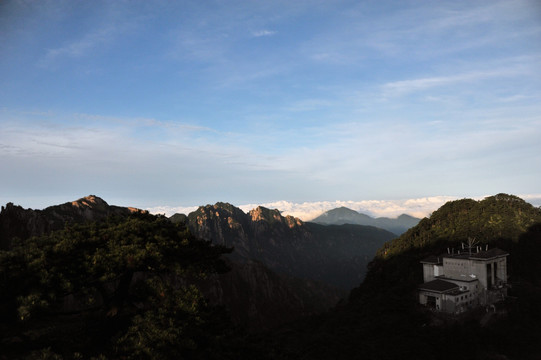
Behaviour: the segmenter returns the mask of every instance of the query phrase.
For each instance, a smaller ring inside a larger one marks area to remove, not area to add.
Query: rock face
[[[396,236],[392,233],[372,227],[353,225],[335,226],[331,227],[310,223],[305,223],[291,216],[283,217],[279,211],[258,207],[247,214],[232,205],[224,203],[205,206],[188,215],[188,227],[197,236],[211,242],[235,248],[230,257],[233,261],[244,263],[255,260],[263,264],[270,269],[280,274],[321,282],[347,290],[357,286],[362,280],[368,263],[383,244]]]
[[[38,236],[56,230],[63,228],[66,223],[79,223],[89,221],[95,221],[103,219],[110,215],[125,216],[129,215],[130,213],[144,211],[138,209],[114,206],[110,206],[102,199],[94,195],[90,195],[75,201],[49,207],[43,210],[24,209],[9,202],[0,212],[0,249],[8,249],[13,238],[24,239],[33,236]]]
[[[384,229],[398,235],[400,235],[418,224],[421,219],[420,219],[404,214],[395,219],[385,217],[373,218],[369,216],[350,209],[345,207],[342,207],[330,210],[312,220],[312,222],[325,225],[331,225],[352,224],[372,226]]]

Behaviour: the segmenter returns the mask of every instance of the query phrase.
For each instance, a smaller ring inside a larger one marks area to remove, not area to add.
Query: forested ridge
[[[91,358],[208,358],[216,352],[229,324],[226,315],[222,310],[208,306],[202,295],[190,280],[204,278],[209,273],[228,271],[219,256],[231,250],[194,238],[184,226],[171,223],[167,218],[140,213],[125,217],[110,217],[106,221],[68,225],[63,229],[43,236],[13,241],[11,251],[0,251],[0,309],[1,323],[0,334],[3,358]]]
[[[429,217],[422,219],[420,223],[395,240],[389,242],[378,252],[378,256],[391,256],[413,248],[422,248],[438,242],[455,243],[459,244],[472,238],[481,243],[489,243],[499,239],[506,239],[517,241],[519,236],[528,230],[530,226],[541,221],[541,209],[536,208],[517,196],[505,194],[500,194],[488,197],[480,201],[465,199],[447,202]]]

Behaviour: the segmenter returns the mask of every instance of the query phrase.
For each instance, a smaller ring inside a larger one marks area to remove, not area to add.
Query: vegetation
[[[435,359],[540,359],[541,352],[541,282],[541,211],[517,197],[501,194],[481,201],[463,200],[448,203],[402,236],[386,244],[371,263],[364,283],[351,292],[348,303],[330,312],[284,328],[265,338],[259,338],[261,347],[271,349],[283,348],[273,358],[292,359],[327,359],[331,358],[394,359],[412,358]],[[458,246],[469,237],[475,237],[483,243],[499,247],[509,252],[510,296],[506,303],[500,305],[498,313],[491,314],[482,309],[458,317],[433,314],[418,304],[416,286],[422,282],[422,268],[419,261],[427,256],[446,252],[447,247]]]
[[[445,204],[428,218],[422,219],[420,223],[397,239],[386,244],[378,253],[379,257],[388,258],[413,248],[420,249],[438,243],[443,243],[447,245],[458,245],[462,242],[467,242],[468,238],[475,238],[478,242],[487,244],[500,239],[505,239],[517,241],[520,235],[527,231],[530,226],[541,221],[541,209],[535,207],[516,196],[504,194],[499,194],[480,201],[467,199],[452,201]]]
[[[67,225],[65,229],[44,236],[13,242],[13,248],[0,253],[0,357],[54,359],[68,358],[245,359],[395,359],[412,358],[435,359],[540,359],[541,353],[541,210],[512,195],[499,194],[481,201],[461,200],[448,203],[401,236],[385,245],[371,263],[365,281],[350,293],[349,301],[324,314],[308,318],[269,332],[242,336],[232,330],[231,323],[223,310],[208,305],[192,281],[212,273],[226,270],[219,257],[230,250],[194,238],[186,229],[183,220],[176,224],[163,218],[140,213],[126,218],[110,218],[105,222],[82,225]],[[426,256],[445,252],[447,247],[458,246],[469,238],[509,251],[510,296],[493,314],[481,309],[456,317],[433,313],[417,304],[417,285],[422,282],[422,268],[418,262]]]
[[[94,357],[135,358],[208,358],[218,346],[226,331],[227,320],[219,310],[208,306],[198,290],[189,280],[201,278],[212,272],[227,270],[219,255],[231,250],[195,239],[183,225],[171,223],[168,219],[140,213],[126,218],[109,218],[106,222],[67,225],[65,229],[47,235],[14,242],[11,250],[0,251],[0,335],[4,355],[11,357],[36,357],[49,358],[63,356],[70,358]]]

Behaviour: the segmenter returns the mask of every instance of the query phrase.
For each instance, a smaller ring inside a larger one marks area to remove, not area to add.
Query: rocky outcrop
[[[244,263],[256,260],[279,274],[326,283],[347,290],[357,286],[362,280],[368,263],[382,244],[395,237],[392,233],[372,227],[353,225],[326,227],[318,224],[304,223],[300,220],[290,216],[284,217],[276,210],[259,207],[247,213],[229,204],[218,203],[205,206],[188,215],[188,227],[197,236],[211,242],[235,248],[229,258],[237,262]]]
[[[43,210],[22,209],[22,207],[9,203],[1,208],[0,217],[0,248],[3,249],[9,248],[11,241],[15,238],[24,239],[45,234],[51,231],[62,229],[66,223],[80,223],[88,221],[98,221],[112,215],[123,216],[127,216],[132,213],[144,211],[139,209],[126,207],[112,206],[108,204],[102,199],[94,195],[90,195],[75,201],[49,207]]]
[[[43,234],[49,232],[51,229],[51,224],[39,211],[28,209],[24,209],[9,202],[5,207],[2,206],[0,214],[0,249],[5,249],[10,247],[11,240],[15,238],[23,239]]]

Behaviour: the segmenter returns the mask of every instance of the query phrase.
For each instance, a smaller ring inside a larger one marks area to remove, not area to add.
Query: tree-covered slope
[[[90,221],[99,221],[113,215],[118,216],[128,216],[133,213],[144,212],[146,211],[133,208],[110,205],[102,199],[94,195],[90,195],[74,201],[48,207],[42,210],[25,209],[12,203],[7,204],[1,208],[0,217],[0,249],[6,249],[10,247],[11,240],[15,238],[24,239],[35,236],[46,234],[52,231],[62,229],[66,223],[82,223]]]
[[[73,224],[47,235],[13,242],[11,250],[0,251],[0,342],[3,356],[10,358],[61,358],[89,358],[93,356],[112,358],[210,358],[228,325],[223,314],[208,305],[199,291],[188,279],[205,277],[209,273],[228,270],[219,257],[228,250],[219,246],[213,246],[192,236],[184,226],[171,223],[168,219],[145,214],[135,214],[125,218],[109,218],[99,223]]]
[[[422,248],[440,242],[455,244],[466,241],[472,237],[480,243],[490,243],[500,239],[518,240],[519,236],[528,230],[530,226],[541,221],[541,209],[537,208],[516,196],[504,194],[498,194],[479,201],[468,199],[453,201],[446,203],[429,217],[422,219],[420,223],[398,238],[386,244],[377,254],[383,257],[389,257],[413,248]]]

